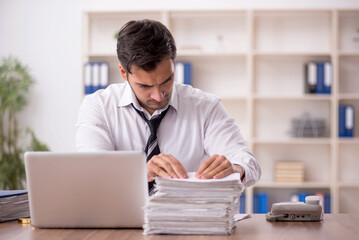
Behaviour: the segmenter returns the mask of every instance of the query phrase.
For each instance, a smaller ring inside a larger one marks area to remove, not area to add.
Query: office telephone
[[[301,202],[284,202],[276,203],[272,205],[271,212],[267,213],[266,218],[269,221],[321,221],[323,218],[323,212],[322,207],[319,202],[320,202],[320,198],[317,196],[307,196],[305,199],[305,203]]]

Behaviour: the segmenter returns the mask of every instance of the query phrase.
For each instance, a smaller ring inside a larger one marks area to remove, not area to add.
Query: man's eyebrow
[[[159,84],[160,85],[161,85],[165,84],[173,78],[174,74],[173,72],[166,80]],[[144,87],[153,87],[153,85],[149,85],[140,83],[135,83],[138,85]]]
[[[161,85],[165,84],[166,83],[171,80],[174,75],[174,73],[172,73],[165,81],[160,84]]]

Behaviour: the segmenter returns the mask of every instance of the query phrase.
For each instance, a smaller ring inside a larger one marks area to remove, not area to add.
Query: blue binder
[[[253,211],[255,213],[257,213],[264,214],[268,212],[268,194],[266,193],[256,193],[258,194],[254,194]]]
[[[240,213],[244,213],[246,212],[245,209],[245,196],[246,195],[242,194],[239,199],[240,203],[240,207],[239,211]]]
[[[86,95],[89,94],[93,93],[100,89],[102,89],[107,87],[109,83],[109,64],[106,62],[89,62],[84,64],[84,82],[85,88],[84,90]]]
[[[354,107],[351,105],[339,105],[339,130],[339,137],[354,137]]]
[[[301,192],[299,193],[298,194],[298,198],[299,202],[305,202],[305,199],[308,195],[309,194],[305,192]]]
[[[330,194],[325,194],[324,197],[324,213],[329,213],[331,212],[330,208],[331,204],[331,198]]]
[[[330,62],[317,62],[316,65],[316,69],[317,79],[315,89],[315,93],[320,94],[331,94],[332,80],[332,66]]]
[[[190,85],[192,84],[192,67],[191,63],[187,62],[176,62],[175,71],[175,80],[176,82],[185,84]]]

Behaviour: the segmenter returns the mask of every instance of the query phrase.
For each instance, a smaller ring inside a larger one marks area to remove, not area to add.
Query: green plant
[[[34,82],[28,71],[27,67],[23,66],[16,58],[9,56],[11,57],[4,58],[0,66],[0,152],[0,189],[19,189],[23,188],[23,181],[25,178],[25,171],[23,161],[23,156],[24,150],[19,144],[19,130],[17,116],[18,113],[23,110],[27,103],[26,97],[30,87]],[[32,131],[32,142],[37,140]]]

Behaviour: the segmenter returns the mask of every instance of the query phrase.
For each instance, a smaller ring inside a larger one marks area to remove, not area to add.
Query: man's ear
[[[125,81],[129,80],[127,79],[127,75],[126,71],[120,63],[119,65],[119,69],[122,77]]]

